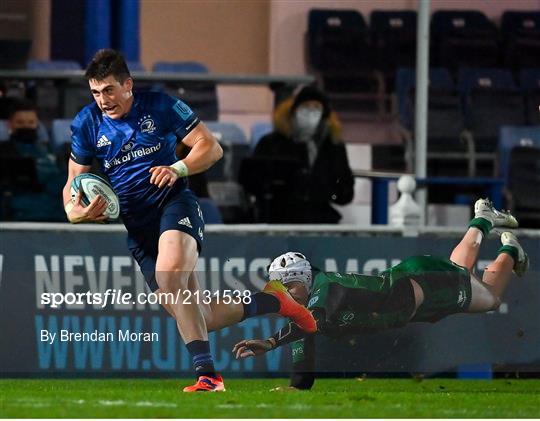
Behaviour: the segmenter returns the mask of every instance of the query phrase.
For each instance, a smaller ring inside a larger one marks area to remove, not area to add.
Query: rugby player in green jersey
[[[356,333],[371,332],[401,327],[410,322],[435,322],[451,314],[487,312],[499,308],[501,297],[511,277],[512,272],[521,277],[528,268],[529,259],[513,233],[504,231],[501,236],[502,245],[495,260],[486,268],[481,279],[472,273],[482,239],[495,227],[517,228],[518,223],[513,215],[495,210],[489,199],[480,199],[475,204],[475,218],[471,220],[467,232],[448,258],[429,256],[411,257],[375,276],[349,273],[345,274],[324,272],[312,267],[303,254],[295,252],[288,252],[276,258],[269,267],[269,282],[265,290],[287,289],[296,301],[307,306],[311,310],[317,325],[317,333],[334,336]],[[314,381],[314,334],[308,334],[291,321],[288,325],[266,340],[244,340],[235,345],[233,351],[238,359],[259,355],[290,342],[293,350],[293,371],[290,388],[310,389]]]

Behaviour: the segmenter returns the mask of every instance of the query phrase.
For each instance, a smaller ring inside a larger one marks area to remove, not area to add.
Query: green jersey
[[[470,277],[468,270],[444,258],[429,256],[415,256],[407,259],[383,272],[378,277],[353,273],[346,274],[322,272],[316,273],[313,286],[308,303],[308,308],[322,312],[325,316],[318,325],[320,333],[346,331],[350,333],[357,331],[372,331],[402,326],[411,320],[421,322],[434,322],[450,314],[461,312],[468,307],[471,298]],[[424,301],[415,313],[414,293],[412,288],[411,279],[418,283],[424,294]]]

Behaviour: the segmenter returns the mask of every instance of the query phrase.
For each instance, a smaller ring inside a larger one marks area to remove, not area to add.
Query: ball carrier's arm
[[[62,192],[64,208],[68,219],[71,223],[92,222],[100,222],[106,220],[107,216],[103,214],[107,208],[107,202],[103,197],[99,195],[94,198],[86,208],[81,203],[81,194],[80,192],[74,200],[71,199],[71,184],[74,178],[81,174],[89,172],[91,167],[78,164],[70,159],[68,166],[68,175],[67,180]]]
[[[209,168],[223,156],[223,150],[217,141],[205,125],[201,122],[181,141],[191,149],[186,157],[170,166],[157,166],[150,169],[151,176],[150,183],[157,185],[160,188],[167,186],[171,187],[175,183],[178,178],[185,177],[205,171]]]

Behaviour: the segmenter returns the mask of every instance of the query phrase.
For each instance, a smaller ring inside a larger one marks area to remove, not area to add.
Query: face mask
[[[37,142],[37,129],[29,128],[20,128],[15,130],[11,133],[10,140],[17,142],[30,144]]]
[[[298,108],[295,113],[295,126],[299,132],[305,135],[314,135],[316,131],[322,116],[323,111],[321,109],[313,108]]]

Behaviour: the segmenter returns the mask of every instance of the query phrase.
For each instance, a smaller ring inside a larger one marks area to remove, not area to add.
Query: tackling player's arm
[[[233,352],[237,359],[261,355],[282,345],[302,339],[307,334],[299,326],[292,322],[291,321],[288,325],[281,329],[268,339],[264,340],[255,339],[253,340],[242,340],[233,347]]]
[[[281,329],[272,336],[266,340],[244,340],[238,343],[234,346],[233,351],[237,359],[261,355],[278,347],[288,343],[292,343],[293,365],[293,371],[290,381],[290,388],[297,389],[311,389],[315,379],[314,368],[314,334],[307,334],[294,323],[290,322],[288,325]],[[275,390],[282,390],[280,388]]]
[[[281,329],[269,338],[265,340],[244,340],[236,344],[233,349],[237,359],[261,355],[271,350],[286,344],[297,341],[307,336],[306,332],[293,322],[289,322],[289,324]],[[312,310],[312,314],[315,320],[317,328],[316,332],[325,334],[328,330],[327,327],[325,309],[317,307]]]
[[[306,336],[306,332],[300,328],[295,322],[289,322],[289,324],[281,329],[269,338],[265,340],[242,340],[233,347],[233,352],[236,356],[237,359],[261,355],[280,346],[302,339]],[[317,332],[322,333],[321,326],[324,326],[325,316],[324,310],[320,308],[315,308],[312,313],[317,325]]]
[[[223,156],[223,150],[212,134],[204,124],[200,121],[181,141],[191,149],[186,157],[170,166],[158,166],[150,168],[151,176],[150,182],[161,188],[167,186],[172,186],[178,178],[184,177],[202,172],[209,168]]]
[[[81,192],[72,200],[71,197],[71,182],[78,175],[89,172],[91,167],[88,165],[82,165],[77,163],[70,159],[68,166],[68,174],[67,181],[63,189],[63,199],[64,207],[68,219],[71,223],[92,222],[98,222],[103,221],[108,218],[104,214],[107,207],[107,201],[100,195],[96,196],[87,207],[84,207],[81,202]]]
[[[315,380],[315,335],[311,334],[302,339],[292,343],[291,346],[292,350],[293,370],[290,380],[290,387],[295,389],[308,390],[312,388]]]

